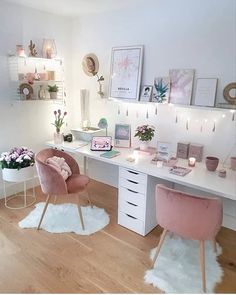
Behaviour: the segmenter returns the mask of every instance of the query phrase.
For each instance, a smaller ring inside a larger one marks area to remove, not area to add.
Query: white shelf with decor
[[[66,95],[65,91],[64,74],[64,65],[63,60],[58,58],[50,59],[34,57],[9,56],[9,69],[10,83],[11,93],[13,100],[26,101],[33,101],[37,100],[44,101],[53,101],[64,102]],[[48,90],[48,86],[52,86],[56,85],[58,90],[57,93],[56,98],[51,99]]]

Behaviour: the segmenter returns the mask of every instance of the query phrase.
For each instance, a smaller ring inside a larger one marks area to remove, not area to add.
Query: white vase
[[[55,132],[54,135],[54,144],[62,144],[64,140],[63,135],[63,134],[59,132]]]
[[[148,150],[149,145],[150,141],[140,141],[140,150],[144,151]]]
[[[29,179],[33,178],[34,174],[34,168],[31,166],[27,166],[29,167],[22,168],[18,170],[19,169],[15,169],[5,168],[2,170],[2,176],[3,180],[10,182],[20,182],[25,181]]]

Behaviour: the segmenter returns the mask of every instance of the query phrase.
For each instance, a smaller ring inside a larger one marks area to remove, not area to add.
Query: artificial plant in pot
[[[139,138],[140,142],[140,150],[147,150],[150,142],[154,136],[155,128],[156,127],[152,126],[145,124],[147,125],[142,125],[137,127],[136,130],[136,132],[134,136]]]
[[[57,99],[57,93],[59,90],[58,86],[56,84],[54,85],[48,85],[48,91],[50,95],[50,99]]]
[[[10,150],[10,151],[2,153],[0,159],[0,165],[2,169],[2,175],[4,180],[7,181],[17,182],[24,181],[32,177],[34,172],[32,165],[33,167],[35,161],[34,159],[34,155],[33,151],[25,147],[15,147]]]
[[[54,140],[55,144],[62,143],[63,141],[63,134],[59,133],[61,132],[61,127],[62,127],[64,123],[64,119],[67,114],[67,112],[62,113],[62,112],[59,108],[57,112],[55,109],[54,114],[55,118],[54,123],[52,123],[56,128],[56,133],[54,133]]]

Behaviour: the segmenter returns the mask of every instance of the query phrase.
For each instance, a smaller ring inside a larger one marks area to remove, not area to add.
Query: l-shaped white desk
[[[189,174],[182,176],[171,174],[168,167],[156,168],[158,167],[150,162],[153,156],[147,155],[139,155],[134,162],[127,161],[127,158],[133,154],[133,149],[119,148],[114,149],[120,151],[120,155],[109,159],[100,156],[102,152],[91,151],[89,145],[83,146],[75,149],[76,144],[74,141],[72,149],[69,143],[64,143],[60,145],[56,145],[52,142],[47,142],[46,145],[71,153],[76,157],[83,157],[84,169],[85,173],[90,174],[90,167],[94,163],[98,166],[103,163],[106,167],[112,165],[112,169],[109,170],[108,175],[114,171],[114,177],[118,173],[118,188],[119,192],[118,203],[118,223],[140,234],[145,235],[156,226],[155,207],[155,184],[162,183],[177,189],[195,194],[201,196],[214,196],[221,197],[223,201],[224,211],[224,218],[223,225],[229,228],[236,230],[236,171],[227,168],[227,178],[222,178],[218,176],[217,172],[208,172],[204,163],[196,163],[196,165]],[[178,159],[177,165],[187,167],[187,160]],[[101,169],[97,169],[98,174],[102,174],[102,169],[106,169],[102,164]]]

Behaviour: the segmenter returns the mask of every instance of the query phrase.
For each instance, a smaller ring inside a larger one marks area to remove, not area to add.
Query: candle
[[[188,159],[188,166],[193,167],[195,167],[196,159],[197,158],[191,157]]]
[[[163,166],[163,161],[157,161],[156,165],[158,169],[159,168],[162,168]]]
[[[53,58],[52,57],[52,51],[51,47],[47,47],[46,52],[46,57],[49,59]]]

